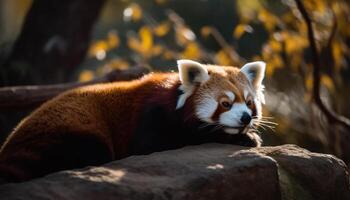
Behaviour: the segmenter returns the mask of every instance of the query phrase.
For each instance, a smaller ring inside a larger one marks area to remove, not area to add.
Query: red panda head
[[[223,131],[229,134],[246,133],[253,124],[252,119],[257,118],[261,118],[261,104],[265,102],[263,93],[264,87],[262,83],[265,71],[265,62],[249,62],[240,69],[233,67],[206,65],[190,60],[178,60],[179,75],[181,83],[180,89],[184,92],[179,98],[177,104],[177,110],[186,104],[186,100],[191,98],[193,102],[195,117],[201,121],[210,124],[214,124],[222,127]]]

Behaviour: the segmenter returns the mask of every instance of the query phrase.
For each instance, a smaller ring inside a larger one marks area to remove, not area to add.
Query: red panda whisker
[[[267,129],[265,128],[267,128],[275,132],[275,127],[273,125],[269,124],[265,124],[264,122],[254,121],[253,120],[253,125],[257,127],[259,127],[265,130]]]
[[[263,123],[274,125],[278,125],[278,123],[270,121],[258,119],[253,119],[253,120],[258,122]]]
[[[269,126],[270,127],[275,127],[276,124],[273,124],[259,121],[254,121],[256,122],[252,122],[259,125]]]
[[[262,133],[258,130],[258,129],[254,129],[249,132],[260,134]]]
[[[278,123],[268,121],[260,120],[258,121],[261,123],[271,125],[278,125]]]
[[[253,131],[251,132],[257,131],[254,133],[257,133],[261,134],[261,132],[259,131],[257,126],[253,125],[251,126],[249,131]]]
[[[270,126],[263,124],[259,124],[260,127],[264,127],[269,129],[275,132],[275,127]]]
[[[260,133],[261,133],[258,129],[260,128],[264,130],[264,131],[268,130],[264,127],[259,125],[255,125],[255,130],[259,132]]]
[[[257,129],[256,130],[259,128],[263,128],[261,129],[266,130],[265,127],[261,126],[258,124],[254,124],[255,127],[253,127]]]

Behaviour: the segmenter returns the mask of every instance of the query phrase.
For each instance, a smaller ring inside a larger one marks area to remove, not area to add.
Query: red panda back
[[[3,145],[0,152],[0,176],[10,181],[21,181],[44,175],[51,172],[66,169],[81,167],[88,165],[98,165],[115,159],[119,159],[128,155],[128,144],[134,127],[136,126],[140,110],[144,109],[146,100],[156,89],[167,83],[166,79],[177,76],[174,74],[154,74],[141,79],[129,82],[122,82],[89,86],[73,90],[65,93],[44,104],[21,122],[14,130],[7,139]]]

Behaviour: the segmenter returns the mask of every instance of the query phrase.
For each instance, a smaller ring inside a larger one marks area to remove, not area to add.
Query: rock
[[[288,199],[350,199],[349,178],[345,165],[342,161],[331,155],[313,153],[293,145],[287,145],[272,147],[248,148],[230,145],[214,144],[185,147],[181,149],[156,153],[144,156],[134,156],[98,167],[89,167],[81,169],[58,172],[39,179],[17,184],[7,184],[0,187],[0,199],[108,199],[211,199],[257,199],[261,200]]]

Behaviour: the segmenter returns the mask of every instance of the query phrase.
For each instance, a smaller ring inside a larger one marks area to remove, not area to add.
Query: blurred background
[[[350,129],[329,120],[320,110],[313,100],[313,59],[305,22],[294,0],[160,0],[96,0],[92,1],[76,0],[0,0],[0,87],[26,85],[42,85],[75,82],[84,82],[96,79],[114,70],[124,70],[141,66],[152,71],[167,71],[176,70],[176,60],[184,58],[196,60],[205,63],[240,66],[249,61],[262,60],[267,63],[265,83],[266,87],[266,105],[264,109],[264,116],[273,117],[269,120],[279,124],[274,128],[265,127],[261,129],[264,145],[274,145],[293,143],[312,151],[335,154],[350,165]],[[320,55],[320,98],[331,111],[350,118],[350,71],[349,67],[350,19],[350,5],[348,0],[303,0],[304,5],[313,23],[316,45]],[[16,108],[0,107],[0,144],[23,117],[32,111],[35,107],[22,107]]]

